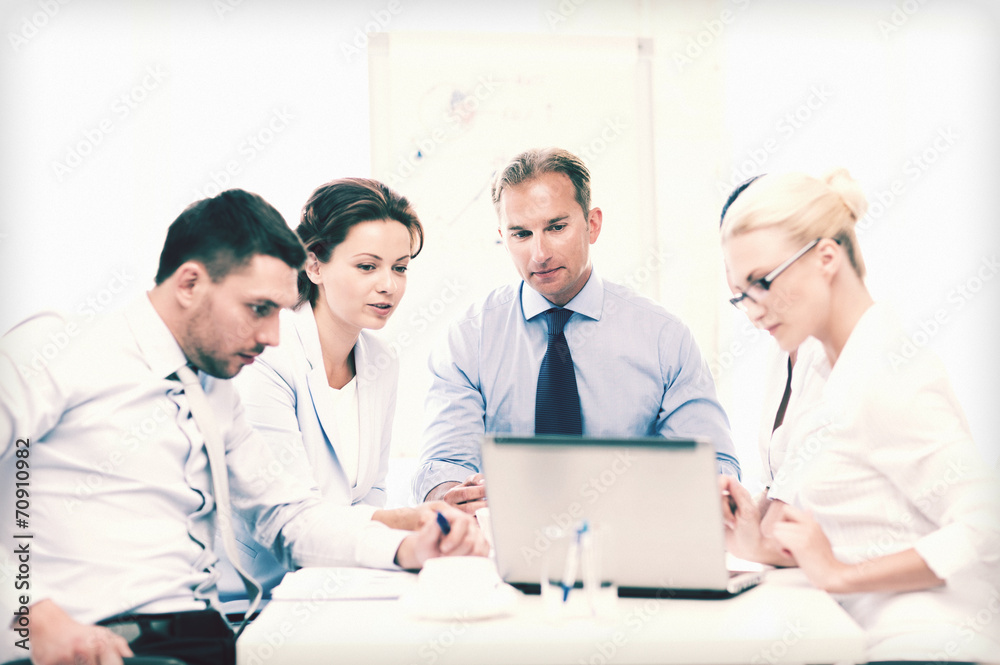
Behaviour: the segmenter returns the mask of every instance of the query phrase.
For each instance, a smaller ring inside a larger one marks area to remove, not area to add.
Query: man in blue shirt
[[[549,342],[549,319],[546,313],[554,307],[572,310],[563,329],[575,379],[579,403],[578,432],[586,436],[625,437],[654,435],[707,437],[715,445],[720,472],[740,476],[726,414],[717,400],[713,379],[688,328],[659,305],[625,287],[602,279],[593,269],[589,249],[601,233],[602,211],[590,203],[590,173],[579,158],[559,148],[522,152],[499,173],[490,192],[500,221],[498,231],[523,281],[496,289],[451,326],[445,345],[430,355],[433,382],[425,404],[429,418],[420,463],[412,483],[416,501],[442,499],[471,512],[486,505],[479,445],[485,432],[528,436],[536,432],[536,394],[541,395],[540,370]]]

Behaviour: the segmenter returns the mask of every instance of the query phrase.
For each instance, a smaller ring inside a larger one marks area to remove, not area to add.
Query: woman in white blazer
[[[296,231],[307,250],[307,261],[299,276],[300,301],[294,310],[282,312],[279,345],[267,349],[235,379],[249,423],[263,435],[281,468],[259,470],[260,483],[288,471],[311,482],[322,495],[343,505],[357,505],[359,520],[377,520],[397,529],[417,529],[445,505],[438,501],[416,507],[385,510],[387,474],[399,368],[395,354],[368,331],[383,328],[405,294],[407,266],[422,248],[423,229],[408,200],[378,181],[347,177],[318,187],[305,205]],[[235,525],[244,567],[269,592],[287,571],[268,551],[254,541],[245,525]],[[245,596],[243,588],[230,566],[218,584],[223,601]],[[477,528],[469,529],[470,553],[486,554],[487,549]]]
[[[832,593],[867,633],[867,657],[873,661],[995,661],[1000,651],[1000,518],[996,473],[981,457],[939,359],[927,350],[916,354],[900,345],[907,333],[886,305],[874,303],[864,283],[864,266],[853,227],[868,207],[861,189],[845,170],[839,168],[819,180],[802,174],[766,175],[749,186],[729,208],[722,223],[722,248],[734,304],[745,312],[755,325],[768,331],[785,351],[794,350],[810,337],[821,344],[824,355],[811,361],[826,377],[812,398],[790,403],[784,417],[788,446],[768,492],[769,504],[763,511],[735,479],[721,479],[728,548],[737,556],[777,565],[798,565],[813,584]]]

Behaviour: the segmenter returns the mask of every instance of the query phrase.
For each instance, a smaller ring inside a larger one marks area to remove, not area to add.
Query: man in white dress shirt
[[[169,228],[154,288],[124,309],[86,328],[55,313],[41,313],[19,324],[0,340],[0,486],[5,490],[4,505],[15,501],[15,486],[23,489],[23,522],[4,521],[5,548],[19,546],[26,573],[18,586],[4,584],[3,613],[12,618],[0,660],[30,657],[34,663],[117,663],[131,654],[174,656],[189,664],[234,662],[234,635],[216,610],[214,556],[210,546],[221,482],[210,471],[211,441],[223,442],[231,507],[254,524],[254,536],[288,566],[331,565],[419,568],[428,557],[482,552],[484,543],[468,517],[456,510],[446,512],[454,527],[446,537],[433,521],[417,532],[393,530],[352,509],[324,502],[316,491],[289,474],[273,473],[280,466],[244,420],[240,402],[228,380],[267,346],[278,344],[278,312],[296,303],[296,274],[305,257],[303,248],[278,212],[257,195],[233,189],[189,206]],[[55,336],[67,343],[40,363],[37,351]]]

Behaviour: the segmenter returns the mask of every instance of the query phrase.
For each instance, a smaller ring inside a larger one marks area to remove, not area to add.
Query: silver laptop
[[[727,569],[714,447],[706,440],[653,438],[615,439],[548,436],[516,437],[487,435],[482,446],[483,464],[498,572],[505,581],[529,593],[538,593],[545,567],[564,560],[570,547],[566,532],[585,522],[599,534],[599,574],[603,583],[617,585],[619,596],[727,598],[759,584],[764,573],[731,573]]]

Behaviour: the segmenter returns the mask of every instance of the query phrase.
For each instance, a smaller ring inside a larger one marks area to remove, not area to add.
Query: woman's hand
[[[849,567],[834,556],[831,544],[819,525],[809,513],[783,503],[783,508],[779,520],[772,527],[774,539],[797,563],[812,583],[819,588],[831,592],[844,591],[843,581]]]
[[[401,567],[407,569],[420,569],[427,559],[443,556],[488,556],[489,547],[474,518],[456,508],[445,505],[440,511],[449,524],[448,535],[444,534],[436,519],[436,510],[434,514],[435,518],[428,521],[417,531],[409,535],[401,542],[394,561]]]
[[[434,520],[437,512],[449,508],[449,504],[441,500],[425,502],[414,507],[406,507],[391,509],[381,509],[374,512],[371,519],[385,524],[391,528],[414,531],[419,529],[429,521]]]
[[[757,506],[748,491],[733,476],[721,475],[718,478],[721,496],[721,506],[725,528],[726,549],[733,555],[743,559],[762,562],[760,556],[762,538],[760,528],[761,516]]]

